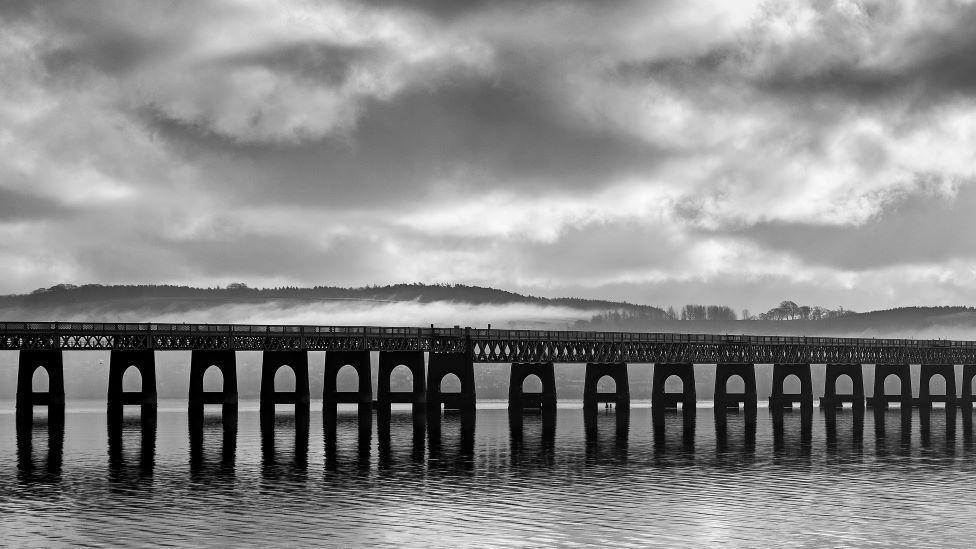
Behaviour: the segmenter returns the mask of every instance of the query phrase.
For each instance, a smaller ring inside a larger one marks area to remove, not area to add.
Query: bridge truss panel
[[[976,364],[976,342],[968,341],[693,334],[522,330],[491,330],[464,328],[207,324],[48,322],[0,322],[0,350],[240,350],[263,351],[271,350],[416,351],[439,353],[468,353],[474,362],[641,363],[762,363],[959,364]]]

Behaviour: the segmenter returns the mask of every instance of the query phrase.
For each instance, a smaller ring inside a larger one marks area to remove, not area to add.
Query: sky
[[[19,293],[60,283],[147,283],[352,286],[406,282],[478,284],[545,296],[584,296],[662,305],[705,302],[763,311],[782,301],[864,310],[907,305],[976,304],[976,173],[976,6],[971,2],[619,1],[388,1],[7,1],[0,4],[0,293]]]

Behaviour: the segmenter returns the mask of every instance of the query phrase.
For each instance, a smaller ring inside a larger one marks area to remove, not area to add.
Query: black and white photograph
[[[0,0],[0,547],[628,548],[964,548],[976,545],[976,126],[976,0]]]

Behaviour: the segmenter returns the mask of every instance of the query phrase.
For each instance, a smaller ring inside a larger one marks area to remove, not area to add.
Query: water
[[[729,415],[725,426],[716,423],[712,408],[698,408],[693,427],[676,413],[655,426],[650,408],[634,405],[627,423],[601,409],[594,424],[586,425],[579,403],[560,403],[554,428],[538,416],[525,416],[519,437],[502,405],[480,402],[473,430],[458,416],[445,415],[439,436],[414,432],[409,411],[395,411],[389,433],[360,429],[354,412],[341,413],[334,437],[326,435],[320,410],[313,409],[306,423],[282,406],[272,431],[262,431],[256,403],[242,403],[236,430],[225,430],[218,408],[209,412],[200,428],[190,430],[184,403],[161,403],[155,430],[141,422],[135,408],[110,438],[104,404],[68,405],[59,454],[57,429],[38,416],[30,432],[30,445],[18,444],[14,414],[0,416],[0,541],[11,546],[222,546],[447,547],[606,546],[963,547],[976,533],[976,509],[969,503],[976,483],[976,454],[970,425],[938,408],[925,419],[915,410],[906,424],[900,410],[885,412],[878,423],[869,409],[860,431],[850,410],[840,413],[833,423],[818,409],[806,425],[800,412],[785,415],[781,430],[763,407],[753,422],[743,414]]]

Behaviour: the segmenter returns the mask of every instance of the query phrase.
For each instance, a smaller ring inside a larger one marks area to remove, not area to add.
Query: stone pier
[[[308,359],[306,351],[264,351],[262,359],[262,373],[260,393],[261,412],[274,414],[274,404],[295,404],[296,415],[300,409],[307,409],[310,404]],[[287,367],[293,370],[295,377],[295,391],[278,391],[275,386],[275,376],[278,370],[283,367]]]
[[[854,408],[863,408],[865,401],[863,374],[863,368],[861,364],[833,364],[827,363],[825,371],[825,378],[824,395],[820,400],[820,407],[825,409],[830,408],[842,408],[844,403],[851,403]],[[837,394],[837,380],[843,376],[848,376],[852,381],[852,392],[848,394]]]
[[[793,408],[793,404],[797,404],[803,409],[813,409],[813,388],[810,364],[773,364],[773,371],[772,390],[769,399],[769,409],[775,409]],[[785,393],[785,381],[792,374],[800,380],[800,393]]]
[[[910,368],[909,364],[879,364],[875,366],[874,385],[874,393],[872,397],[867,398],[867,406],[882,409],[888,408],[890,403],[897,402],[903,409],[911,408],[913,401]],[[888,376],[895,376],[900,380],[901,388],[900,393],[890,395],[885,392],[884,383]]]
[[[62,352],[45,350],[35,351],[28,350],[19,352],[16,404],[17,413],[31,415],[33,406],[47,406],[51,409],[64,407],[65,399],[63,361]],[[35,371],[40,368],[44,369],[48,377],[48,390],[44,392],[33,392],[33,382]]]
[[[380,351],[379,356],[379,366],[377,386],[377,410],[381,413],[389,412],[392,403],[412,403],[415,415],[423,412],[427,401],[425,377],[425,366],[424,353],[420,351]],[[412,389],[408,391],[391,391],[391,376],[394,370],[401,365],[410,370],[412,381]]]
[[[325,365],[323,399],[323,409],[327,415],[335,414],[339,403],[349,403],[356,404],[360,415],[371,415],[372,397],[371,370],[370,355],[369,351],[327,351],[325,359]],[[354,391],[337,391],[337,376],[340,370],[348,365],[356,371],[358,380],[358,388]]]
[[[546,413],[555,413],[557,399],[553,362],[543,363],[513,363],[510,370],[509,393],[509,409],[522,411],[529,410],[539,410]],[[542,391],[529,393],[523,392],[523,384],[525,379],[533,374],[540,379],[542,386]]]
[[[697,405],[694,366],[690,363],[656,363],[654,367],[652,382],[652,404],[655,408],[672,409],[677,409],[679,402],[685,410],[693,410]],[[673,376],[677,377],[682,382],[682,391],[678,393],[666,392],[666,380]]]
[[[758,403],[756,388],[755,365],[750,363],[722,363],[716,365],[716,370],[714,399],[716,412],[721,409],[738,409],[740,404],[747,410],[755,410]],[[740,393],[728,393],[727,388],[727,381],[734,376],[738,376],[744,381],[744,391]]]
[[[476,395],[473,363],[469,354],[463,353],[430,353],[428,363],[427,396],[428,411],[435,412],[438,416],[442,407],[446,410],[458,410],[462,412],[474,414],[476,406]],[[441,383],[444,377],[452,374],[458,378],[461,388],[459,393],[441,393]]]
[[[585,372],[584,391],[584,409],[596,409],[599,403],[614,403],[619,410],[630,409],[630,397],[628,371],[628,364],[622,363],[587,363]],[[604,393],[598,392],[598,380],[608,375],[615,383],[615,393]]]
[[[189,385],[189,407],[198,407],[208,404],[237,405],[238,401],[238,390],[236,360],[236,355],[235,351],[217,350],[193,350],[191,356],[190,376]],[[205,372],[211,367],[216,368],[221,374],[223,388],[219,391],[204,391],[204,380]]]
[[[933,403],[940,402],[944,403],[947,408],[956,406],[958,400],[956,387],[955,368],[953,364],[922,364],[920,368],[919,391],[919,395],[915,402],[916,405],[921,408],[932,408]],[[936,375],[941,375],[945,382],[946,391],[944,395],[936,395],[930,394],[930,380]]]
[[[148,350],[120,351],[111,351],[107,400],[109,407],[128,405],[156,406],[157,400],[154,351]],[[140,373],[141,383],[139,391],[123,391],[123,378],[125,373],[130,367],[135,369]]]

